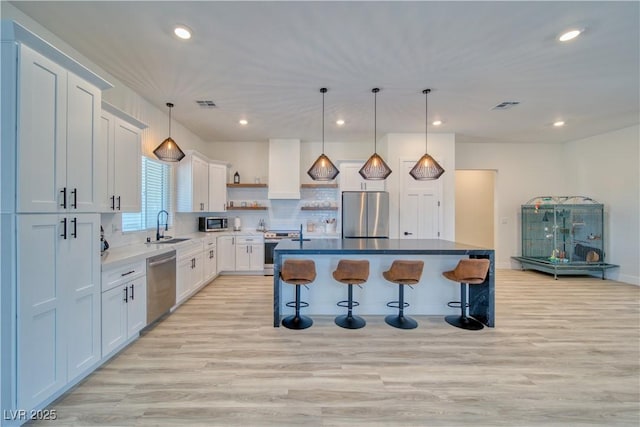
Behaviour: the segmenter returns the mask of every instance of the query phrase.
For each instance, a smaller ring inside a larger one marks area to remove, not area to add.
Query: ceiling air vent
[[[215,108],[216,106],[216,105],[213,101],[209,100],[196,100],[196,103],[202,108]]]
[[[506,110],[518,105],[519,105],[520,101],[505,101],[498,104],[491,109],[494,110]]]

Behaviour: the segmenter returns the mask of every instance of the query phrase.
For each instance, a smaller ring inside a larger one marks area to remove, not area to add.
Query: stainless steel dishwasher
[[[167,312],[176,304],[176,250],[147,259],[147,267],[146,271],[147,283],[147,324],[150,324]]]

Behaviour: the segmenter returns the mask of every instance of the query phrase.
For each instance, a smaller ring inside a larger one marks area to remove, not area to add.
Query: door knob
[[[413,235],[414,234],[410,232],[406,232],[405,230],[404,234],[405,236],[409,235]]]

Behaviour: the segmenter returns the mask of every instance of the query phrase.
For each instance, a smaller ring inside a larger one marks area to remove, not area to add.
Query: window
[[[157,224],[157,215],[160,210],[165,210],[171,213],[171,166],[142,156],[142,165],[141,170],[142,180],[141,187],[142,191],[141,196],[141,212],[137,213],[122,213],[122,230],[125,232],[138,231],[149,229],[155,229]],[[168,218],[172,218],[171,214]]]

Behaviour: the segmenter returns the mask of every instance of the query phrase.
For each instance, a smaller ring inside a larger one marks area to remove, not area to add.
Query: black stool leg
[[[466,315],[467,301],[467,283],[461,283],[461,316],[451,315],[445,317],[445,321],[453,326],[464,329],[471,330],[478,330],[483,329],[484,325],[480,322]]]
[[[363,327],[367,324],[365,320],[359,316],[354,316],[352,313],[352,309],[354,305],[353,298],[353,285],[349,283],[348,288],[348,299],[347,303],[348,313],[347,315],[343,315],[335,317],[335,322],[338,326],[349,329],[358,329]],[[338,306],[342,306],[339,302]]]
[[[412,329],[417,328],[418,324],[415,320],[409,317],[404,316],[404,309],[405,305],[404,298],[404,285],[400,284],[399,287],[399,298],[398,305],[399,311],[398,315],[389,315],[385,317],[385,322],[391,326],[402,329]]]
[[[300,315],[301,298],[300,293],[300,285],[295,285],[296,289],[295,310],[295,315],[286,317],[282,321],[282,325],[290,329],[305,329],[313,325],[312,319],[306,316]]]

